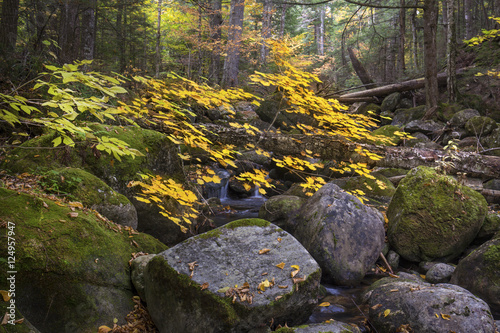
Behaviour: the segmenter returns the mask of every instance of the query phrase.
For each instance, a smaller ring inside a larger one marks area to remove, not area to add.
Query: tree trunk
[[[450,103],[456,102],[457,83],[456,80],[456,47],[457,49],[456,40],[456,31],[455,14],[456,0],[447,0],[448,21],[447,34],[447,71],[448,75],[447,80],[447,85],[448,99]]]
[[[287,4],[282,4],[281,7],[281,15],[280,24],[279,39],[281,39],[284,37],[285,23],[286,14],[287,8]]]
[[[94,59],[95,51],[96,25],[96,18],[95,13],[97,0],[92,0],[88,2],[88,7],[83,9],[81,22],[82,26],[82,59],[92,60]]]
[[[210,21],[209,25],[210,29],[210,36],[212,47],[211,60],[209,70],[209,80],[214,83],[219,84],[220,82],[221,58],[221,38],[222,32],[221,28],[222,22],[222,0],[212,0],[210,14],[209,13]]]
[[[363,65],[357,58],[352,48],[348,47],[347,50],[353,67],[361,81],[365,86],[366,89],[376,86],[368,73]]]
[[[418,45],[417,24],[417,18],[416,20],[417,11],[415,8],[411,15],[412,35],[412,52],[413,66],[415,71],[418,71],[419,68],[418,63]]]
[[[126,66],[125,59],[125,44],[123,20],[124,5],[122,1],[123,0],[119,0],[119,3],[116,9],[117,9],[116,24],[116,28],[117,38],[116,38],[118,54],[117,56],[118,58],[119,69],[122,73],[124,71]]]
[[[156,47],[155,52],[156,50],[155,63],[155,77],[158,78],[159,76],[161,64],[161,54],[160,50],[161,42],[161,22],[162,0],[158,0],[157,17],[157,22],[156,43]]]
[[[73,0],[67,0],[60,4],[61,12],[59,38],[59,45],[60,49],[59,56],[59,61],[63,63],[70,63],[77,59],[79,52],[79,46],[77,42],[78,30],[78,15],[79,7],[77,1]]]
[[[405,4],[405,0],[400,0],[400,5],[401,7],[399,11],[399,33],[398,42],[399,40],[398,49],[398,58],[397,62],[398,72],[398,78],[403,78],[406,70],[405,61],[405,45],[406,23],[406,8],[404,8]]]
[[[473,30],[473,24],[474,24],[472,16],[472,0],[464,0],[463,12],[464,12],[465,33],[465,39],[470,39],[474,37]]]
[[[324,35],[325,29],[324,25],[325,17],[325,9],[324,5],[321,5],[319,11],[318,35],[317,44],[317,54],[323,56],[324,54]]]
[[[19,9],[19,0],[3,0],[2,6],[2,10],[0,26],[0,52],[6,55],[10,53],[14,52],[17,40],[18,15]]]
[[[260,63],[263,67],[266,63],[269,52],[269,48],[266,41],[271,37],[272,22],[273,4],[271,0],[264,0],[263,12],[262,19],[262,29],[261,33],[262,43],[260,53]]]
[[[244,10],[245,7],[244,0],[231,0],[231,4],[229,28],[228,35],[227,54],[224,65],[222,84],[225,87],[235,87],[238,83],[238,75],[240,51],[243,24]]]
[[[426,113],[423,119],[430,119],[437,109],[439,92],[438,87],[437,76],[438,72],[437,67],[437,44],[436,40],[438,11],[437,0],[425,0],[424,16],[424,55],[425,77],[426,107]]]

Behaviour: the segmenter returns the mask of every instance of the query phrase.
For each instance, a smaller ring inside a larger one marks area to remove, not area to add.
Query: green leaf
[[[60,136],[58,137],[53,140],[52,140],[54,147],[55,147],[59,146],[62,142],[62,137]]]

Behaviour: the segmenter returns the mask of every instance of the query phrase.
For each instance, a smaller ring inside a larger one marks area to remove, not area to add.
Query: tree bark
[[[474,37],[473,30],[473,22],[474,24],[472,17],[472,0],[464,0],[463,13],[464,13],[465,33],[465,39],[470,39]]]
[[[222,86],[227,87],[235,87],[238,83],[238,78],[239,62],[241,41],[243,25],[244,9],[245,7],[244,0],[231,0],[231,4],[227,51],[227,55],[224,64],[224,69],[223,73]]]
[[[157,15],[157,28],[156,35],[155,62],[155,77],[158,78],[159,76],[161,64],[161,54],[160,50],[161,42],[161,22],[162,0],[158,0]]]
[[[401,7],[399,11],[399,18],[398,22],[399,26],[398,47],[398,58],[397,60],[398,78],[403,78],[406,70],[405,59],[405,45],[406,23],[406,15],[405,0],[400,0],[400,5]]]
[[[286,14],[287,8],[287,4],[282,4],[281,7],[281,15],[280,24],[279,39],[281,39],[284,37],[285,23]]]
[[[19,0],[3,0],[0,27],[0,52],[6,55],[10,53],[14,52],[17,40],[18,15],[19,9]]]
[[[361,81],[365,86],[366,89],[376,86],[374,82],[368,73],[363,65],[357,58],[352,48],[348,47],[347,50],[348,50],[348,54],[354,69]]]
[[[457,83],[456,80],[456,47],[457,49],[456,40],[456,31],[455,16],[456,0],[447,0],[448,23],[447,32],[447,71],[448,75],[447,79],[447,83],[448,101],[452,103],[456,102]]]
[[[93,60],[95,53],[96,23],[96,19],[95,12],[96,8],[97,0],[89,0],[88,3],[88,7],[83,9],[82,16],[82,37],[81,35],[82,43],[82,58],[88,60]]]
[[[417,11],[415,8],[411,16],[412,39],[412,51],[413,69],[417,71],[418,71],[419,67],[418,62],[418,45],[417,24],[417,18],[416,20]]]
[[[61,12],[59,36],[59,45],[60,49],[59,54],[59,61],[63,63],[70,63],[77,59],[79,54],[78,35],[78,16],[79,6],[77,1],[73,0],[65,0],[60,6]]]
[[[273,4],[271,0],[264,0],[262,20],[262,26],[261,35],[262,41],[260,53],[260,63],[263,67],[266,63],[269,52],[269,48],[267,44],[267,39],[271,38],[272,20],[271,22],[273,11]]]
[[[221,47],[221,38],[222,32],[221,28],[222,22],[222,0],[212,0],[210,12],[209,16],[210,18],[209,26],[210,28],[210,37],[212,45],[211,60],[209,70],[209,80],[214,83],[219,84],[220,82],[221,58],[220,59]]]
[[[437,0],[425,0],[424,17],[424,55],[425,77],[426,107],[426,113],[423,119],[430,119],[437,109],[439,92],[437,76],[438,72],[437,67],[437,44],[436,40],[438,11]]]

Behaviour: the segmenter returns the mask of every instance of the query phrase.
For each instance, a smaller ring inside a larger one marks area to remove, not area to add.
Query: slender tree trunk
[[[156,46],[155,67],[155,77],[158,78],[159,76],[161,64],[161,55],[160,51],[161,35],[161,22],[162,0],[158,0],[157,17],[157,25],[156,42]]]
[[[324,56],[324,39],[325,29],[324,25],[325,17],[325,9],[324,5],[322,5],[319,10],[319,15],[318,36],[318,44],[317,42],[318,50],[317,49],[318,55]]]
[[[400,0],[400,5],[401,7],[399,11],[399,35],[398,42],[399,40],[398,51],[398,59],[397,63],[398,71],[398,77],[401,78],[404,76],[406,70],[405,59],[405,45],[406,23],[406,8],[404,8],[405,4],[405,0]]]
[[[465,39],[470,39],[474,37],[473,30],[473,23],[474,25],[472,14],[472,4],[472,0],[464,0],[464,5],[463,9],[464,13],[465,33]]]
[[[425,78],[426,106],[426,112],[423,118],[428,120],[434,114],[437,108],[439,95],[437,75],[438,74],[437,65],[437,45],[436,41],[437,25],[438,11],[437,0],[425,0],[425,5],[423,19],[424,17],[424,56]]]
[[[348,47],[347,49],[352,65],[361,81],[365,86],[366,90],[367,89],[375,87],[375,85],[373,81],[363,65],[357,58],[352,48]]]
[[[78,13],[79,9],[78,4],[75,0],[67,0],[60,4],[61,12],[59,35],[59,48],[60,46],[59,61],[66,63],[70,63],[76,60],[79,53],[78,42],[77,36],[78,36],[77,30],[78,24]]]
[[[82,59],[92,60],[94,59],[95,51],[96,25],[96,17],[95,13],[97,0],[92,0],[88,2],[88,7],[83,9],[81,22],[82,26]]]
[[[5,54],[12,53],[15,49],[17,38],[18,17],[19,7],[19,0],[3,0],[0,27],[0,51]]]
[[[417,18],[416,20],[417,11],[415,8],[411,15],[412,35],[412,54],[413,64],[414,70],[418,71],[419,66],[418,65],[418,45],[417,24]]]
[[[228,37],[227,54],[224,64],[222,83],[223,87],[235,87],[238,83],[238,77],[239,63],[241,40],[243,25],[244,9],[245,7],[244,0],[231,0],[231,5]]]
[[[209,71],[209,78],[211,82],[218,84],[220,83],[221,57],[221,38],[222,32],[221,28],[222,22],[222,0],[212,0],[210,16],[210,36],[212,44],[212,50],[210,66]]]
[[[262,43],[260,53],[260,62],[261,66],[265,65],[269,52],[269,48],[266,41],[271,37],[272,21],[273,8],[273,4],[271,0],[264,0],[262,20],[262,33],[261,31]]]
[[[119,3],[117,7],[116,26],[117,39],[116,40],[117,44],[119,69],[122,73],[125,69],[126,65],[126,54],[125,56],[126,51],[125,46],[126,46],[124,29],[125,29],[123,22],[124,6],[122,0],[119,0]]]
[[[449,102],[456,102],[456,94],[457,90],[456,75],[456,25],[455,21],[456,13],[455,15],[456,0],[447,0],[448,21],[447,34],[447,71],[448,75],[447,80],[447,86],[448,98]]]
[[[282,39],[284,35],[285,25],[285,21],[287,8],[287,4],[282,4],[281,7],[281,15],[280,24],[279,39]]]

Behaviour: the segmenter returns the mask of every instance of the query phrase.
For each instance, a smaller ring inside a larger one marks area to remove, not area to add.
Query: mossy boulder
[[[500,313],[500,239],[494,239],[485,243],[459,262],[450,282],[456,284],[465,288],[480,297],[488,303],[494,312]]]
[[[78,209],[74,211],[64,203],[55,202],[40,196],[36,196],[0,188],[0,221],[5,221],[13,229],[1,228],[0,233],[4,240],[10,230],[14,233],[15,244],[16,296],[16,305],[32,324],[43,332],[90,332],[95,333],[100,325],[112,325],[114,317],[123,323],[125,315],[134,308],[132,302],[133,288],[130,279],[129,261],[132,253],[140,251],[154,253],[165,249],[164,245],[149,235],[141,234],[130,235],[124,228],[120,231],[118,226],[98,217],[91,211]],[[1,259],[0,289],[6,290],[8,265],[7,260]],[[7,241],[0,243],[0,251],[7,254]]]
[[[302,205],[306,202],[306,199],[297,196],[289,195],[278,195],[270,198],[265,202],[264,202],[259,211],[259,218],[269,221],[289,232],[293,233],[294,230],[293,219],[297,214]]]
[[[488,213],[480,230],[476,238],[477,241],[482,241],[490,239],[499,231],[500,231],[500,213],[495,212],[491,212],[489,213]]]
[[[108,154],[100,152],[85,141],[76,144],[74,148],[64,147],[57,147],[53,149],[46,149],[53,147],[52,141],[56,136],[53,132],[45,134],[25,142],[18,148],[9,153],[1,167],[15,173],[29,172],[36,173],[41,173],[67,166],[84,169],[98,177],[114,189],[125,195],[132,190],[126,187],[131,180],[138,179],[138,172],[145,173],[149,172],[164,175],[181,175],[181,164],[175,147],[164,134],[154,131],[131,126],[115,126],[92,123],[88,125],[96,136],[105,136],[122,140],[128,143],[130,147],[138,150],[144,156],[128,157],[121,157],[121,161]]]
[[[498,127],[492,131],[489,135],[483,138],[481,138],[481,143],[486,149],[499,148],[500,146],[500,127]],[[500,156],[500,149],[496,149],[488,152],[485,154],[496,156]]]
[[[459,111],[453,115],[453,116],[449,121],[450,126],[456,128],[465,127],[465,125],[469,119],[480,115],[479,111],[478,111],[474,109],[466,109]]]
[[[388,224],[387,236],[393,249],[404,258],[411,261],[440,261],[447,262],[459,256],[476,236],[482,225],[487,212],[487,203],[483,196],[471,189],[458,183],[453,178],[437,173],[434,169],[426,167],[418,167],[411,170],[399,184],[387,210]]]
[[[126,226],[130,226],[135,229],[137,228],[137,213],[135,208],[125,196],[115,191],[100,179],[88,172],[78,168],[71,168],[67,167],[49,171],[45,176],[43,180],[44,185],[54,192],[61,192],[67,195],[73,200],[80,202],[85,206],[95,210],[114,222]]]
[[[397,107],[399,104],[401,100],[401,93],[397,92],[391,94],[384,98],[384,99],[381,106],[381,111],[389,111],[393,112]]]
[[[394,115],[391,124],[397,126],[402,127],[409,123],[413,120],[421,119],[425,113],[425,105],[421,105],[423,106],[418,106],[413,108],[405,109],[397,109],[394,113]]]
[[[481,137],[488,136],[492,131],[498,127],[495,121],[491,118],[483,116],[476,116],[471,118],[466,122],[465,127],[468,135],[475,136],[479,138]]]
[[[316,305],[320,287],[321,270],[318,265],[302,246],[288,233],[267,221],[259,219],[244,219],[235,221],[206,233],[195,236],[157,255],[149,261],[144,272],[146,301],[153,320],[161,333],[182,332],[248,332],[268,326],[287,323],[291,325],[305,322]],[[294,280],[290,272],[297,270],[291,265],[297,265],[300,269]]]
[[[399,126],[389,125],[385,125],[377,129],[372,132],[373,135],[386,137],[390,139],[390,141],[393,145],[397,145],[402,141],[401,137],[394,134],[396,132],[402,132],[402,130]],[[380,140],[374,142],[375,144],[380,145],[390,145],[387,143],[383,142]]]

